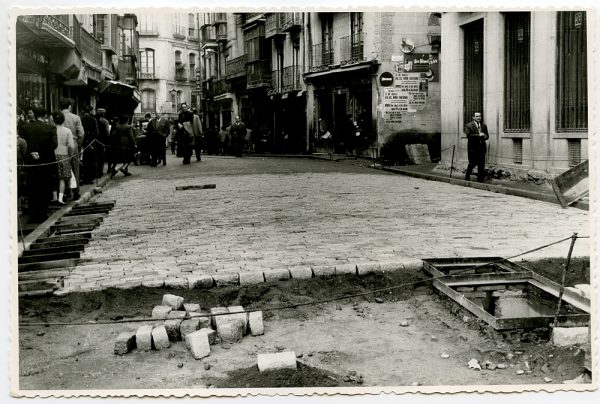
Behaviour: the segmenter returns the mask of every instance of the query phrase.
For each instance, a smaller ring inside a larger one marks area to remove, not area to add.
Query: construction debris
[[[481,371],[482,369],[480,365],[477,360],[477,359],[472,358],[474,359],[469,360],[468,364],[467,362],[469,368],[472,369],[479,370]]]

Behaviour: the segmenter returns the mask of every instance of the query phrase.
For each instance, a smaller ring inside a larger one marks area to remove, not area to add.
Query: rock
[[[187,319],[182,321],[179,328],[180,330],[181,339],[184,340],[187,335],[200,329],[200,318],[190,318],[192,319]]]
[[[513,359],[515,355],[514,354],[509,352],[506,356],[507,361],[508,360],[512,360]]]
[[[184,298],[182,297],[170,294],[164,294],[163,297],[162,302],[162,306],[168,306],[172,308],[174,310],[178,310],[182,307],[184,300]]]
[[[121,332],[117,337],[115,341],[114,349],[114,353],[118,355],[123,355],[129,352],[135,348],[136,344],[136,332]]]
[[[257,360],[259,371],[262,372],[269,370],[293,369],[297,369],[296,356],[294,352],[290,351],[285,352],[270,354],[259,354]]]
[[[285,347],[281,345],[278,345],[274,348],[279,351],[284,351],[285,349]]]
[[[249,327],[251,335],[256,336],[264,334],[264,330],[263,317],[262,311],[255,311],[248,314],[249,323]]]
[[[166,330],[168,337],[170,341],[177,341],[181,340],[180,326],[183,320],[179,319],[168,319],[170,320],[166,320],[163,324]]]
[[[242,320],[244,323],[244,334],[246,334],[246,332],[248,324],[248,312],[247,314],[242,306],[229,306],[231,307],[227,307],[227,309],[231,315],[226,317],[228,317],[228,319],[234,319],[236,318]]]
[[[210,355],[210,346],[209,339],[207,335],[203,330],[201,330],[188,334],[186,337],[186,345],[188,349],[190,349],[193,358],[197,360]]]
[[[211,365],[209,363],[205,363],[204,365],[204,369],[208,371],[209,370],[211,369]]]
[[[217,332],[219,336],[223,342],[236,343],[242,340],[244,328],[244,321],[238,318],[235,318],[219,325]]]
[[[586,374],[581,374],[581,375],[575,378],[570,380],[566,380],[561,383],[563,384],[580,384],[587,383],[588,381],[585,375]]]
[[[223,314],[227,314],[230,312],[224,307],[216,307],[210,309],[210,314],[213,315],[211,318],[212,323],[212,327],[218,331],[218,329],[217,325],[219,321],[221,321],[224,316]]]
[[[544,364],[541,368],[540,370],[544,373],[548,373],[550,370],[548,364]]]
[[[382,298],[377,297],[376,299],[375,297],[375,302],[380,304],[385,302],[384,301]]]
[[[407,327],[409,326],[409,322],[405,320],[401,320],[403,321],[400,321],[399,325],[402,327]]]
[[[469,360],[468,364],[467,362],[469,368],[472,369],[480,370],[481,371],[482,369],[480,365],[477,360],[473,358],[474,359]]]
[[[185,311],[174,310],[168,313],[166,320],[176,319],[180,319],[182,320],[186,318],[187,316],[187,312]]]
[[[500,369],[506,369],[507,367],[507,365],[503,363],[499,363],[498,365],[497,363],[497,368]]]
[[[168,314],[174,309],[170,306],[164,305],[160,305],[153,308],[151,317],[154,319],[166,319]]]
[[[497,367],[497,365],[496,365],[490,361],[487,361],[483,362],[483,368],[486,369],[491,370],[495,370]]]
[[[442,359],[447,359],[451,356],[450,355],[446,353],[442,353],[441,356]]]
[[[519,375],[523,375],[525,372],[522,370],[520,369],[516,371],[516,374]]]
[[[569,328],[563,327],[555,327],[552,332],[552,343],[557,346],[568,346],[578,344],[584,344],[589,342],[589,338],[588,327],[573,327]]]
[[[199,312],[200,310],[200,305],[195,303],[184,303],[183,306],[185,311],[189,313],[190,312]]]
[[[36,335],[39,337],[46,335],[44,334],[46,333],[39,331],[41,332],[37,332]]]
[[[137,330],[135,335],[135,339],[138,350],[143,351],[150,351],[152,348],[152,331],[153,327],[148,325],[143,325],[145,326],[140,326]]]
[[[436,336],[432,335],[431,337],[431,341],[437,341],[438,339]]]
[[[337,306],[336,304],[336,310],[341,311],[342,310],[342,306],[338,304]]]
[[[177,366],[179,368],[181,368],[185,365],[182,363],[178,363]]]
[[[155,349],[159,350],[169,348],[170,346],[169,338],[167,334],[166,328],[163,326],[157,326],[152,331],[152,337],[154,344]]]
[[[548,377],[544,377],[544,381],[545,383],[549,383],[552,382],[552,379]]]
[[[469,316],[465,315],[462,317],[462,321],[465,323],[468,323],[472,321],[472,318]]]
[[[297,358],[301,358],[303,357],[303,353],[301,352],[297,353],[296,356]]]
[[[265,278],[262,272],[258,271],[248,271],[244,272],[240,272],[239,274],[239,278],[240,286],[251,285],[255,284],[264,283],[265,282]]]

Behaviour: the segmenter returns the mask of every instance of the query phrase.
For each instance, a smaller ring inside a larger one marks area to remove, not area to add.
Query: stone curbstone
[[[182,340],[186,340],[185,339],[187,335],[197,331],[200,329],[200,318],[190,318],[192,319],[187,319],[182,321],[179,328],[180,328],[180,332]]]
[[[419,271],[423,270],[424,263],[423,260],[417,258],[407,257],[402,259],[402,263],[403,267],[404,270],[415,271]]]
[[[187,278],[167,277],[166,277],[164,281],[164,283],[165,287],[178,288],[183,288],[188,289],[189,287],[189,282]]]
[[[152,338],[154,345],[155,349],[158,350],[165,349],[170,347],[170,343],[168,335],[165,326],[157,326],[152,331]]]
[[[264,277],[266,282],[282,281],[289,280],[290,278],[290,274],[289,270],[285,268],[280,268],[282,269],[272,269],[263,271]]]
[[[214,345],[216,342],[216,338],[217,334],[216,331],[210,328],[202,328],[196,332],[204,333],[207,335],[209,342],[210,345]]]
[[[134,349],[135,349],[136,345],[136,332],[121,332],[117,337],[114,347],[114,353],[118,355],[123,355],[129,352]]]
[[[589,336],[588,327],[573,327],[569,328],[563,327],[555,327],[552,331],[552,343],[557,346],[567,346],[579,344],[584,344],[589,342]]]
[[[141,285],[144,287],[150,288],[154,288],[163,287],[164,285],[164,280],[160,279],[156,279],[152,280],[144,280]]]
[[[189,275],[188,278],[188,285],[190,289],[199,288],[212,288],[214,285],[214,280],[212,276],[208,275]]]
[[[245,335],[247,333],[246,332],[248,324],[248,312],[247,314],[242,306],[229,306],[231,307],[227,307],[227,309],[231,314],[230,316],[226,316],[229,320],[234,319],[238,319],[242,320],[244,324],[244,328],[243,331]]]
[[[135,339],[137,347],[140,351],[150,351],[152,348],[152,331],[153,327],[148,325],[143,325],[138,328],[135,334]]]
[[[293,279],[311,279],[313,276],[313,272],[310,266],[299,266],[297,267],[289,267],[290,274]]]
[[[164,305],[160,305],[153,308],[151,317],[154,319],[166,319],[168,315],[173,309],[171,306]]]
[[[262,311],[256,311],[248,313],[248,317],[249,327],[251,335],[256,336],[264,334],[264,330],[263,317]]]
[[[357,274],[357,265],[355,264],[340,264],[335,266],[335,271],[336,275],[348,274],[355,275]]]
[[[163,297],[161,306],[169,306],[174,310],[178,310],[182,307],[184,300],[184,298],[182,297],[170,294],[164,294]]]
[[[400,262],[381,262],[379,263],[380,271],[383,272],[393,272],[400,271],[404,270],[404,265]]]
[[[198,331],[187,335],[186,340],[186,345],[191,352],[193,358],[197,360],[205,357],[210,355],[210,346],[208,337],[205,333],[201,333]]]
[[[229,312],[225,307],[224,307],[216,307],[210,309],[210,315],[230,313]],[[226,316],[222,315],[219,315],[217,316],[212,316],[211,319],[211,323],[213,328],[218,330],[218,323],[223,320],[220,320]]]
[[[239,275],[239,280],[240,286],[250,285],[263,283],[265,282],[265,278],[263,272],[240,272]]]
[[[313,273],[315,277],[328,277],[333,276],[336,274],[335,270],[335,266],[324,265],[320,265],[318,266],[312,266],[311,268]]]
[[[287,352],[264,354],[259,354],[257,360],[258,367],[260,372],[271,370],[292,369],[297,369],[296,355],[292,350]]]
[[[226,321],[222,323],[220,323],[217,332],[222,342],[236,343],[242,340],[244,332],[244,321],[239,318],[231,318]]]
[[[184,303],[183,306],[185,311],[188,312],[196,312],[200,311],[200,305],[196,303]]]
[[[177,341],[181,340],[181,336],[180,327],[183,320],[181,319],[167,319],[163,324],[166,330],[168,337],[170,341]]]
[[[176,319],[180,319],[182,320],[186,318],[187,317],[187,313],[186,311],[178,310],[173,310],[168,313],[166,318],[167,320]]]
[[[366,263],[358,263],[357,266],[357,274],[361,276],[366,275],[371,273],[380,272],[381,270],[379,263],[375,262],[368,262]]]
[[[214,274],[212,277],[214,280],[216,286],[218,287],[239,285],[239,274],[236,272],[222,272],[224,273]]]

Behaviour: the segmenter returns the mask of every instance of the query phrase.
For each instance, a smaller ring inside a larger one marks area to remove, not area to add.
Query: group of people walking
[[[80,185],[92,183],[104,174],[104,165],[108,162],[108,172],[114,176],[117,172],[116,165],[121,164],[119,171],[129,177],[128,166],[133,160],[136,148],[134,135],[127,115],[122,116],[111,125],[106,118],[106,109],[98,108],[95,115],[93,107],[85,107],[81,117],[72,112],[74,101],[69,98],[60,99],[60,108],[49,115],[47,110],[38,106],[30,108],[26,114],[18,113],[17,134],[18,196],[19,208],[29,215],[31,221],[38,222],[47,219],[50,204],[63,205],[70,199],[75,200],[80,198]]]

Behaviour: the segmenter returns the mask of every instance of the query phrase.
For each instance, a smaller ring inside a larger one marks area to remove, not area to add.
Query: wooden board
[[[553,189],[562,206],[567,207],[589,193],[589,165],[587,160],[557,176],[551,181]]]

